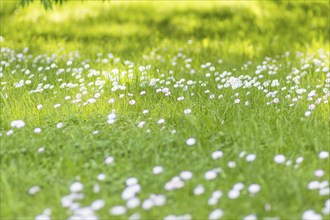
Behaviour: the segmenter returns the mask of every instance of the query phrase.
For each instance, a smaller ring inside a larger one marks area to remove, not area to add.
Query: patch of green
[[[77,203],[86,208],[96,199],[104,199],[105,207],[95,213],[102,219],[113,219],[108,210],[115,205],[126,205],[121,198],[126,179],[133,176],[137,178],[142,189],[138,196],[142,202],[154,193],[166,195],[166,204],[162,207],[129,209],[122,219],[139,212],[141,219],[162,219],[170,214],[179,215],[190,214],[193,219],[206,219],[212,210],[219,208],[224,211],[223,219],[241,219],[253,213],[260,219],[275,217],[282,219],[300,219],[306,210],[311,209],[328,219],[322,210],[329,195],[319,195],[319,190],[309,190],[308,185],[313,179],[325,184],[329,179],[329,158],[319,159],[319,151],[329,152],[330,135],[329,126],[329,57],[329,3],[325,1],[306,2],[268,1],[231,2],[221,1],[179,1],[153,1],[123,2],[71,1],[47,11],[37,1],[24,8],[17,8],[17,1],[0,1],[1,34],[0,141],[1,180],[0,185],[0,219],[33,219],[47,208],[52,210],[51,219],[68,219],[74,212],[62,207],[61,199],[70,193],[69,186],[76,180],[84,184],[84,198]],[[172,191],[165,190],[164,185],[183,170],[193,171],[193,179],[185,181],[183,188]],[[246,184],[238,199],[230,199],[227,194],[238,181]],[[220,167],[221,171],[215,180],[204,180],[205,171]],[[207,205],[214,190],[222,190],[223,196],[216,205]],[[235,89],[231,86],[218,87],[238,79],[252,84]],[[261,191],[255,196],[248,192],[248,186],[255,183],[261,185]],[[27,123],[23,129],[11,128],[11,122],[20,119]],[[286,155],[286,164],[276,164],[273,157],[278,154]],[[107,124],[107,115],[114,110],[117,116],[115,124]],[[204,184],[205,193],[199,196],[192,194],[198,184]],[[152,175],[152,168],[160,164],[165,169],[161,175]],[[223,157],[213,161],[211,154],[217,150],[223,151]],[[255,161],[248,163],[242,153],[257,155]],[[41,190],[33,196],[27,193],[32,186],[39,186]],[[189,146],[184,142],[192,136],[197,140],[195,146]],[[105,164],[103,159],[112,155],[116,161],[111,165]],[[312,103],[318,103],[309,117],[305,116]],[[323,177],[314,177],[313,172],[320,169],[324,171]],[[274,97],[265,94],[275,91],[280,103],[274,103]],[[96,180],[99,173],[105,173],[105,181]],[[102,190],[94,194],[93,189],[96,182]],[[316,94],[310,101],[307,95],[314,90]],[[236,162],[236,168],[229,168],[228,162]],[[263,66],[269,68],[260,73],[255,71]],[[301,165],[295,161],[298,157],[305,158]],[[43,129],[40,134],[33,133],[36,127]],[[147,122],[143,128],[137,126],[142,121]],[[192,113],[185,115],[184,110],[190,108]],[[164,124],[157,123],[160,118],[166,119]],[[279,86],[270,86],[277,79]],[[60,121],[64,128],[55,128]],[[307,89],[300,95],[297,89]],[[36,109],[39,104],[43,105],[43,109]],[[276,74],[268,73],[276,68]],[[262,88],[252,85],[258,82]],[[17,86],[23,80],[24,86]],[[171,93],[165,96],[167,88]],[[150,69],[140,70],[149,65]],[[149,114],[141,113],[147,109]],[[45,152],[39,152],[42,146]],[[71,59],[72,65],[66,64]],[[130,104],[133,99],[137,104]]]

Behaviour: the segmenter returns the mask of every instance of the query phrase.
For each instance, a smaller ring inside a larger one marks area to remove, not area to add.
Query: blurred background
[[[263,197],[246,200],[225,202],[221,206],[235,217],[254,210],[262,217],[268,215],[292,216],[297,220],[304,210],[308,210],[315,206],[319,212],[325,200],[317,192],[304,192],[315,168],[327,170],[322,161],[316,160],[316,152],[327,144],[328,106],[317,107],[319,112],[305,120],[301,120],[307,108],[307,101],[287,110],[288,101],[281,101],[280,107],[264,104],[268,98],[260,93],[252,93],[253,104],[245,110],[233,106],[236,90],[226,91],[227,100],[220,103],[208,101],[208,95],[187,101],[198,113],[186,122],[181,115],[184,104],[177,104],[177,98],[183,90],[172,90],[172,98],[168,99],[155,95],[135,97],[144,104],[128,107],[130,96],[126,96],[116,109],[122,114],[118,127],[105,127],[104,114],[114,107],[107,102],[121,93],[140,91],[139,81],[118,82],[128,87],[125,91],[112,92],[112,80],[104,86],[96,87],[99,77],[87,79],[94,85],[86,90],[84,85],[71,89],[60,85],[82,82],[69,67],[68,74],[56,75],[57,68],[51,71],[36,71],[40,67],[57,66],[66,68],[71,52],[79,51],[80,59],[75,60],[74,68],[92,64],[92,71],[136,71],[136,75],[142,72],[138,68],[150,65],[152,77],[174,70],[176,79],[187,77],[197,82],[199,75],[203,86],[205,80],[203,63],[215,64],[218,72],[236,68],[232,76],[254,75],[254,66],[250,70],[238,69],[251,60],[255,66],[268,60],[267,66],[275,60],[264,58],[285,54],[288,50],[293,58],[297,52],[314,52],[320,49],[329,51],[329,1],[175,1],[107,1],[69,0],[47,9],[37,0],[24,7],[19,5],[19,0],[0,0],[0,40],[1,48],[7,47],[17,52],[0,53],[0,58],[5,57],[3,64],[12,58],[14,66],[3,68],[5,82],[1,86],[8,82],[5,92],[10,95],[8,99],[0,98],[0,124],[9,129],[11,120],[24,119],[28,128],[17,136],[7,138],[4,132],[2,140],[8,141],[0,153],[4,166],[1,173],[0,189],[3,194],[1,216],[15,216],[11,219],[30,219],[47,206],[52,208],[54,216],[63,216],[66,212],[59,201],[67,192],[69,182],[79,174],[86,180],[86,203],[99,197],[90,190],[95,178],[95,172],[103,172],[102,164],[105,154],[114,155],[118,164],[125,164],[111,169],[104,193],[106,201],[113,205],[121,199],[114,196],[122,187],[127,176],[141,176],[142,184],[148,187],[150,191],[158,191],[159,183],[151,176],[145,175],[146,170],[151,170],[154,164],[163,164],[168,170],[167,177],[183,166],[198,170],[213,166],[207,158],[211,155],[202,146],[206,143],[216,143],[210,149],[223,147],[231,159],[242,150],[256,153],[259,170],[252,166],[242,169],[238,166],[236,175],[230,175],[220,180],[225,190],[234,181],[261,181]],[[152,111],[146,120],[165,117],[168,128],[178,128],[178,138],[196,133],[201,139],[193,152],[180,147],[181,140],[157,131],[149,137],[136,127],[135,120],[139,120],[145,104]],[[207,216],[209,208],[198,199],[186,202],[193,190],[188,185],[187,190],[170,194],[169,199],[178,203],[169,203],[168,208],[174,211],[189,210],[194,215]],[[300,155],[307,159],[301,170],[280,168],[273,169],[269,162],[270,154],[287,151],[288,159]],[[315,72],[312,67],[309,74],[299,81],[301,88],[313,89],[315,84],[318,95],[326,75]],[[85,90],[88,96],[103,93],[103,100],[82,108],[65,99],[66,95],[78,98]],[[278,64],[286,63],[277,76],[267,76],[267,79],[279,79],[291,86],[290,92],[297,88],[279,74],[287,75],[293,72],[295,66],[302,70],[301,61],[291,69],[289,63],[296,60],[284,55]],[[17,89],[14,85],[33,74],[37,75],[32,83],[22,89]],[[28,195],[27,190],[37,182],[41,185],[42,193],[35,197]],[[195,87],[196,97],[207,88],[216,90],[216,83],[206,86]],[[176,60],[178,65],[173,65],[180,52],[192,61],[192,68],[181,58]],[[107,63],[95,62],[101,57],[106,57],[110,54],[116,57]],[[37,136],[29,130],[33,126],[43,128],[41,136]],[[104,132],[94,139],[91,129],[104,128]],[[61,121],[69,126],[55,132],[55,124]],[[13,58],[29,48],[21,62]],[[28,90],[38,88],[43,85],[43,92],[30,94]],[[272,212],[265,212],[265,203],[272,202]],[[193,78],[186,75],[196,66],[197,71]],[[146,215],[159,216],[160,209],[156,209]],[[214,189],[220,181],[204,184]],[[132,68],[125,64],[126,59],[137,65]],[[40,146],[45,146],[46,153],[40,156]],[[56,57],[65,57],[54,63],[52,53]],[[43,111],[36,109],[37,104],[44,104]],[[54,103],[63,103],[60,109],[55,109]],[[147,94],[156,88],[146,86]],[[223,118],[229,122],[220,128]],[[108,210],[102,209],[102,215],[108,216]],[[54,84],[55,90],[47,89]],[[228,107],[222,104],[231,102]],[[212,111],[217,105],[222,106]]]
[[[1,47],[8,47],[19,50],[29,46],[31,53],[37,53],[78,50],[83,54],[88,55],[106,52],[111,52],[117,55],[129,58],[141,55],[160,48],[164,48],[171,52],[172,48],[176,50],[189,41],[195,44],[191,52],[197,56],[208,57],[212,61],[212,55],[238,60],[257,59],[262,57],[285,53],[285,51],[303,51],[329,48],[329,1],[323,1],[94,1],[67,1],[62,4],[53,4],[52,9],[46,10],[39,0],[35,0],[27,6],[23,7],[19,5],[19,0],[1,0],[0,18],[1,22]]]

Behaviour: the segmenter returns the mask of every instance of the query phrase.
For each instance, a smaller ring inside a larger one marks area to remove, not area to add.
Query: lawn
[[[16,1],[2,0],[0,4],[1,33],[0,104],[0,159],[1,163],[0,196],[0,219],[166,219],[170,220],[179,219],[302,219],[307,220],[330,219],[330,158],[330,138],[329,1],[137,1],[70,1],[46,11],[37,1],[25,8],[18,7]]]

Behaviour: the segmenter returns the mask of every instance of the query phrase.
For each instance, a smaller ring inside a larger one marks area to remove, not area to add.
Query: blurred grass
[[[28,95],[29,86],[18,90],[11,86],[6,89],[12,94],[1,113],[0,125],[9,130],[10,121],[22,117],[27,124],[27,129],[12,136],[2,138],[0,153],[2,163],[1,172],[2,216],[31,217],[42,211],[45,206],[51,207],[57,219],[67,214],[60,204],[61,197],[67,193],[67,187],[74,177],[79,175],[86,184],[88,202],[98,197],[89,193],[96,174],[104,171],[112,179],[102,185],[108,207],[121,202],[118,195],[127,176],[137,176],[148,189],[142,196],[146,198],[148,191],[159,191],[159,182],[163,183],[183,169],[190,169],[200,176],[187,185],[187,189],[177,193],[169,193],[168,210],[190,212],[195,216],[207,216],[210,208],[200,201],[206,201],[206,194],[200,199],[190,200],[193,187],[198,183],[206,169],[221,165],[228,175],[211,183],[206,183],[209,191],[220,187],[227,192],[232,185],[238,181],[249,183],[260,182],[263,188],[262,197],[250,199],[246,194],[239,206],[236,201],[224,200],[221,205],[227,212],[225,216],[232,219],[253,212],[262,218],[269,214],[264,212],[264,203],[271,202],[274,210],[268,215],[278,215],[285,218],[301,216],[301,212],[324,203],[323,199],[312,193],[304,191],[312,173],[321,167],[328,173],[328,167],[315,158],[318,151],[327,147],[329,142],[328,108],[319,109],[316,117],[300,120],[306,107],[302,104],[279,115],[275,108],[264,106],[264,96],[255,96],[250,108],[243,111],[232,106],[232,91],[227,93],[226,105],[219,105],[205,97],[188,99],[197,117],[192,115],[186,120],[182,120],[183,105],[175,101],[181,91],[172,91],[173,98],[161,99],[157,94],[136,99],[141,105],[128,108],[126,98],[114,107],[122,113],[115,127],[106,126],[102,114],[110,111],[107,102],[98,102],[92,106],[86,106],[83,111],[75,105],[63,105],[60,110],[54,110],[53,104],[71,94],[65,90],[54,96],[51,91],[46,90],[41,94]],[[28,46],[33,56],[45,53],[67,54],[72,51],[79,51],[82,59],[94,59],[97,53],[112,53],[117,57],[131,60],[139,65],[151,63],[157,67],[158,63],[143,59],[142,55],[158,50],[167,50],[168,59],[161,70],[168,71],[173,69],[179,78],[188,71],[175,71],[184,65],[170,66],[170,59],[184,46],[184,54],[194,59],[193,66],[224,59],[219,69],[228,70],[226,65],[240,67],[242,63],[252,59],[255,64],[266,56],[272,57],[287,51],[315,51],[320,48],[329,48],[329,3],[325,1],[192,1],[154,1],[124,2],[70,1],[47,12],[38,2],[25,8],[17,8],[16,1],[0,1],[1,35],[3,39],[0,47],[8,47],[20,51]],[[293,160],[301,154],[307,160],[302,169],[294,170],[271,163],[273,154],[284,153]],[[135,127],[144,106],[154,117],[145,119],[150,122],[153,133],[149,135]],[[239,161],[236,156],[243,150],[259,155],[255,166],[247,166],[245,161]],[[151,122],[161,117],[166,117],[168,133],[174,128],[179,131],[177,136],[167,135]],[[166,175],[155,181],[153,176],[147,174],[156,163],[168,168]],[[222,147],[228,158],[220,162],[207,160],[211,151]],[[193,133],[200,142],[193,151],[181,147],[185,139]],[[109,170],[102,163],[105,155],[113,155],[118,165]],[[35,197],[28,196],[26,190],[37,183],[42,186],[43,192]],[[145,217],[165,216],[166,209],[144,213]],[[238,169],[232,171],[225,165],[229,160],[238,160]],[[36,126],[41,126],[44,132],[40,137],[31,132]],[[48,82],[58,86],[55,72],[50,73]],[[40,146],[48,147],[44,157],[36,154]],[[59,131],[54,126],[60,120],[68,125]],[[127,91],[139,91],[138,84],[127,85]],[[38,68],[30,62],[22,64],[33,72]],[[101,127],[104,131],[95,138],[90,132]],[[20,73],[9,79],[9,84],[23,77]],[[44,111],[38,112],[35,106],[39,103],[44,103]],[[228,123],[220,127],[222,118],[228,119]],[[99,215],[108,217],[108,211],[104,209]],[[196,94],[203,93],[203,87],[197,87]],[[191,39],[194,43],[187,48],[185,43]],[[295,61],[289,58],[287,62],[283,61],[283,66]],[[64,60],[59,59],[58,65],[65,66]],[[203,78],[196,73],[194,79]],[[287,74],[284,68],[279,74]],[[157,72],[153,71],[153,77],[157,77]],[[36,83],[45,75],[40,75]],[[105,69],[107,64],[99,65]],[[241,74],[239,70],[232,74]]]
[[[168,47],[170,45],[175,49],[190,39],[194,40],[196,47],[194,54],[216,55],[230,57],[234,60],[254,59],[283,53],[288,50],[304,51],[319,48],[329,48],[329,5],[328,1],[218,1],[140,1],[136,2],[120,1],[103,2],[99,1],[70,1],[61,6],[56,6],[52,11],[47,11],[37,2],[25,8],[17,8],[17,2],[5,0],[1,2],[1,9],[0,16],[2,25],[1,34],[4,38],[3,46],[20,49],[27,46],[35,53],[48,53],[62,47],[67,51],[79,50],[83,53],[93,54],[105,51],[111,51],[119,56],[132,57],[149,52],[156,48]]]

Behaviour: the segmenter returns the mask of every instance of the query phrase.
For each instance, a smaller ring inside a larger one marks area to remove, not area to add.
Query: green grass
[[[260,219],[275,217],[282,219],[301,219],[305,211],[311,209],[328,220],[323,208],[330,195],[319,195],[319,190],[308,190],[310,181],[329,182],[329,158],[319,159],[319,152],[330,150],[329,69],[329,5],[327,1],[306,2],[265,1],[233,2],[220,1],[205,2],[175,1],[147,2],[98,2],[94,1],[68,2],[47,12],[37,3],[25,8],[17,8],[14,1],[0,1],[1,34],[0,141],[1,180],[0,185],[0,219],[33,219],[47,208],[51,208],[51,219],[67,219],[74,214],[70,209],[62,207],[61,199],[70,193],[70,185],[77,180],[84,184],[84,199],[77,201],[81,207],[88,207],[95,199],[104,199],[105,207],[95,213],[101,219],[126,219],[134,213],[139,213],[142,219],[162,219],[167,216],[190,214],[193,219],[207,219],[210,212],[217,208],[224,210],[223,219],[241,219],[253,213]],[[141,207],[129,209],[125,215],[113,216],[108,213],[113,206],[126,204],[121,195],[128,177],[137,177],[142,191],[136,195],[142,202],[152,194],[166,195],[166,205],[145,210]],[[184,187],[173,191],[164,190],[165,184],[185,170],[192,171],[193,179],[184,181]],[[251,86],[236,88],[218,88],[238,77],[243,81],[250,82]],[[246,184],[238,199],[228,199],[229,190],[238,182]],[[207,204],[214,190],[221,190],[223,195],[215,206]],[[218,167],[222,169],[215,180],[205,180],[204,173]],[[248,186],[254,183],[260,184],[261,190],[255,195],[249,195]],[[282,153],[291,164],[276,164],[273,158]],[[23,129],[11,128],[11,122],[20,119],[27,123]],[[197,184],[203,184],[206,193],[196,196],[193,192]],[[268,74],[268,69],[256,75],[256,70],[261,67],[278,68],[275,74]],[[243,152],[256,155],[256,161],[250,162],[239,155]],[[152,168],[160,164],[165,169],[161,175],[152,175]],[[113,111],[117,114],[116,123],[107,124],[107,115]],[[223,151],[223,157],[213,161],[211,154],[217,150]],[[41,92],[30,92],[37,89],[38,84],[54,86]],[[16,88],[14,83],[31,79],[31,84]],[[40,186],[40,191],[32,196],[28,192],[32,186]],[[186,140],[192,136],[197,140],[195,146],[187,146]],[[84,104],[97,93],[101,94],[95,103]],[[104,158],[114,156],[114,165],[104,164]],[[312,103],[318,103],[309,116],[304,115]],[[324,170],[323,177],[314,177],[314,170]],[[94,194],[93,187],[98,182],[102,191]],[[308,95],[313,89],[318,94],[308,101]],[[70,103],[85,90],[80,102]],[[105,181],[96,180],[99,173],[105,173]],[[227,167],[230,161],[236,161],[236,168]],[[77,87],[69,88],[62,83],[74,83]],[[267,93],[277,91],[276,97],[267,97]],[[165,88],[171,90],[168,97],[161,90]],[[304,157],[303,163],[296,164],[297,157]],[[142,72],[139,67],[148,65],[150,69]],[[193,110],[190,115],[183,114],[186,108]],[[43,129],[40,134],[33,133],[36,127]],[[164,124],[156,124],[160,118],[166,119]],[[137,126],[142,121],[147,122],[142,129]],[[273,80],[278,80],[279,85],[271,87]],[[65,125],[61,128],[55,128],[60,121]],[[24,55],[21,62],[17,57],[18,53]],[[74,73],[74,68],[82,70],[81,74]],[[114,91],[115,85],[126,86]],[[136,100],[136,105],[130,105],[129,100]],[[89,75],[92,68],[98,75]],[[307,89],[299,95],[297,89]],[[6,135],[9,130],[15,131],[12,135]],[[36,109],[39,104],[44,105],[41,110]],[[230,71],[232,78],[223,74]],[[271,103],[277,97],[280,103]],[[45,70],[54,63],[56,67]],[[264,88],[258,89],[257,81]],[[115,57],[109,60],[109,52]],[[86,62],[91,66],[84,70]],[[70,58],[72,66],[66,65]],[[63,73],[57,74],[60,69],[64,69]],[[195,85],[187,84],[190,79]],[[147,108],[148,114],[141,113]],[[39,153],[40,146],[45,152]],[[318,67],[316,59],[322,63]],[[54,104],[62,104],[57,109]],[[108,58],[107,64],[101,61]],[[114,103],[108,103],[113,97]]]

